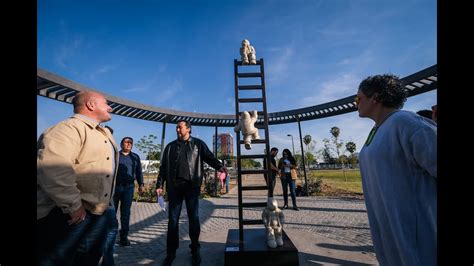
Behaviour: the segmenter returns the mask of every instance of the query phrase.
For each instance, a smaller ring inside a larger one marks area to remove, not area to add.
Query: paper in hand
[[[163,211],[166,211],[166,204],[164,199],[163,196],[160,195],[160,197],[159,195],[157,201],[160,207]]]

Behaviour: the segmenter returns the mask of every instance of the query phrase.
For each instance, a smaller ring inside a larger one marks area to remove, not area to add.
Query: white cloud
[[[122,93],[131,93],[153,91],[160,91],[159,87],[168,86],[163,84],[169,77],[166,72],[167,70],[167,64],[161,64],[156,67],[156,71],[149,77],[144,77],[138,80],[141,84],[136,84],[129,88],[121,90]],[[172,90],[176,89],[180,90],[181,88],[182,90],[181,81],[175,79],[172,83],[171,87],[159,92],[160,99],[162,97],[169,99],[168,94],[172,94]],[[164,102],[164,100],[160,102]]]
[[[357,87],[361,80],[361,78],[353,73],[347,73],[339,76],[331,80],[323,82],[320,84],[312,84],[313,89],[309,89],[306,91],[310,92],[307,96],[300,98],[301,106],[311,106],[327,102],[332,101],[355,94],[357,91]]]
[[[78,73],[75,70],[69,67],[68,62],[72,57],[76,56],[77,52],[81,46],[83,42],[83,37],[78,35],[74,35],[71,40],[69,40],[63,41],[63,44],[58,47],[56,51],[53,55],[54,63],[60,67],[61,68],[70,71],[74,73]]]
[[[274,47],[269,49],[270,54],[277,54],[273,58],[277,59],[271,63],[268,67],[267,73],[270,73],[266,79],[270,82],[275,82],[288,76],[288,67],[291,66],[290,61],[294,53],[293,47],[288,47],[276,48]]]
[[[154,89],[154,90],[158,92],[154,98],[154,105],[155,103],[158,107],[159,106],[164,103],[166,103],[167,107],[171,105],[167,102],[170,100],[176,95],[180,93],[183,90],[182,85],[182,81],[177,79],[174,79],[171,84],[167,85],[163,85],[159,87]],[[177,106],[173,107],[170,107],[173,109]]]
[[[112,70],[117,68],[117,65],[109,64],[110,65],[106,65],[100,66],[93,72],[89,74],[89,77],[91,81],[95,82],[97,77],[97,76],[101,75],[106,74]]]

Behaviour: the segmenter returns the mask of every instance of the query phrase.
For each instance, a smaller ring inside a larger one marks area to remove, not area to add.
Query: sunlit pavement
[[[372,245],[364,201],[360,199],[332,197],[297,197],[297,203],[300,211],[291,210],[291,197],[289,201],[289,209],[284,210],[286,221],[284,229],[299,251],[300,265],[372,265],[377,264]],[[133,202],[129,238],[133,245],[125,247],[116,246],[115,261],[117,265],[161,265],[166,255],[166,244],[167,212],[161,211],[157,203]],[[238,229],[237,187],[234,187],[230,192],[219,198],[208,198],[200,201],[201,233],[200,237],[202,261],[202,265],[224,265],[224,250],[229,229]],[[180,245],[173,265],[191,265],[191,258],[189,246],[188,223],[184,202],[180,222]],[[244,191],[244,202],[266,201],[265,191]],[[261,219],[262,207],[244,210],[244,219]],[[279,180],[276,185],[274,194],[281,207],[283,203],[282,189]],[[261,184],[261,177],[251,176],[243,180],[244,184]]]

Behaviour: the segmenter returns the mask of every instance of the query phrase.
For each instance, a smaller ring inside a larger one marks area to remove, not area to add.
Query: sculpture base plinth
[[[272,266],[281,265],[299,265],[298,251],[292,242],[283,230],[283,239],[284,245],[276,248],[269,248],[267,245],[267,238],[265,228],[253,228],[249,229],[244,229],[244,238],[242,242],[239,239],[239,229],[229,229],[226,245],[224,258],[226,266],[235,266],[257,265],[261,266],[266,265]]]

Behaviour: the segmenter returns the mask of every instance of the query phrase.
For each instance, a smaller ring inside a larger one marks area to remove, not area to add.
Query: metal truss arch
[[[112,113],[117,115],[156,122],[175,123],[180,119],[190,121],[193,126],[232,127],[238,123],[234,114],[213,114],[179,111],[146,105],[128,100],[104,93],[98,90],[92,89],[54,74],[40,68],[37,68],[37,95],[64,102],[71,103],[72,99],[79,91],[88,90],[98,91],[104,95],[112,109]],[[300,121],[304,121],[317,119],[349,113],[357,110],[354,100],[355,94],[340,99],[322,104],[301,108],[278,112],[268,113],[269,125],[292,123]],[[408,92],[409,97],[437,89],[437,64],[400,79]],[[260,117],[255,125],[262,126],[262,117]]]

